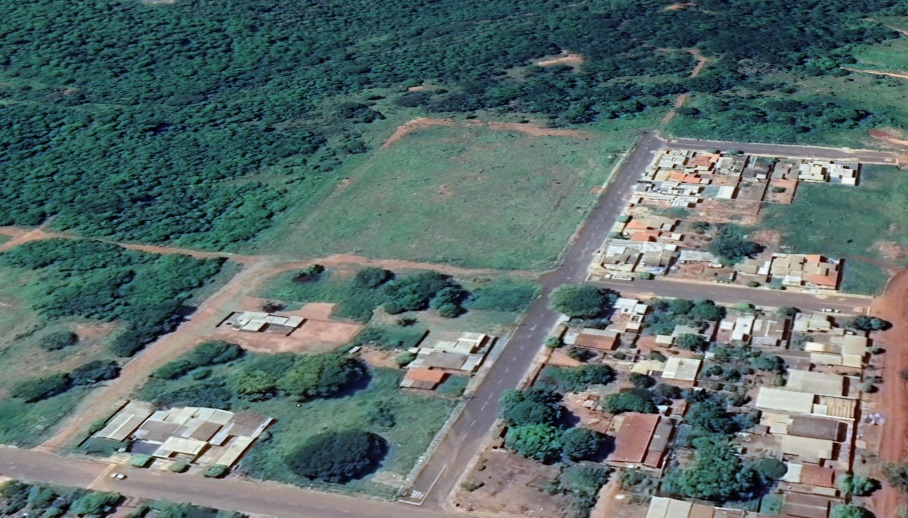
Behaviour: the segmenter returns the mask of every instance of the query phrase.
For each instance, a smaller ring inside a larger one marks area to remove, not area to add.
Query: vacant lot
[[[261,239],[259,243],[273,243],[279,252],[320,256],[344,252],[379,257],[450,263],[464,266],[515,269],[548,269],[595,198],[591,191],[605,180],[614,158],[597,138],[564,136],[534,136],[482,127],[458,125],[426,128],[413,132],[390,147],[376,150],[351,169],[335,191],[314,208],[303,207],[284,216],[273,238]]]
[[[869,166],[864,168],[860,187],[851,187],[802,183],[793,204],[786,206],[770,205],[763,216],[762,227],[781,231],[783,249],[797,253],[818,253],[847,259],[842,289],[850,292],[872,294],[881,292],[889,276],[885,268],[908,267],[908,225],[908,206],[904,201],[908,195],[908,177],[895,167]]]
[[[12,269],[0,269],[0,443],[10,443],[29,446],[39,443],[49,429],[65,416],[89,390],[74,388],[63,394],[35,403],[25,403],[9,396],[10,389],[21,381],[42,374],[71,370],[89,361],[114,357],[105,346],[115,328],[113,324],[92,324],[86,321],[71,319],[56,320],[48,324],[42,323],[40,316],[30,309],[29,293],[37,287],[33,274]],[[60,331],[74,331],[80,338],[78,343],[60,350],[46,351],[38,345],[49,336]]]
[[[234,398],[229,405],[232,411],[245,410],[275,418],[277,423],[269,429],[270,437],[256,443],[239,465],[239,469],[253,477],[336,491],[366,493],[377,496],[392,497],[421,454],[425,452],[434,435],[443,424],[454,405],[454,400],[434,395],[421,395],[401,391],[398,387],[403,372],[394,369],[371,369],[368,385],[340,397],[310,400],[298,406],[293,398],[281,397],[259,402],[249,402]],[[380,435],[388,442],[390,449],[378,471],[362,479],[343,485],[313,482],[295,475],[285,465],[285,457],[312,436],[326,431],[347,429],[363,429]],[[174,381],[154,380],[138,392],[137,398],[153,398],[153,394],[179,389],[200,383],[188,376]],[[239,362],[215,367],[209,376],[212,380],[229,376],[246,363],[262,356],[251,354]],[[394,417],[394,425],[390,427],[372,423],[371,416],[378,407],[386,408]]]

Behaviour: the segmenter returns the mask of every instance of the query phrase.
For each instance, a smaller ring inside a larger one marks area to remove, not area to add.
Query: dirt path
[[[55,435],[36,448],[42,451],[51,451],[72,445],[96,420],[107,417],[116,402],[128,399],[135,390],[146,382],[152,372],[163,364],[175,359],[203,341],[208,336],[232,300],[246,290],[252,289],[263,280],[260,276],[268,270],[269,263],[263,261],[243,270],[202,304],[188,321],[179,326],[177,330],[160,338],[126,363],[119,377],[106,386],[93,390],[77,407]]]
[[[12,248],[29,242],[55,238],[67,238],[71,237],[64,234],[53,233],[45,232],[41,227],[31,230],[25,230],[12,227],[1,227],[0,234],[11,236],[13,238],[0,246],[0,253]]]
[[[411,133],[419,129],[437,126],[454,126],[456,122],[450,119],[444,119],[424,118],[420,117],[412,120],[398,127],[390,137],[382,144],[381,148],[387,148],[399,141]]]
[[[901,73],[881,71],[871,70],[858,69],[847,67],[841,67],[842,69],[847,70],[853,72],[862,73],[899,78],[908,79],[908,73]]]
[[[688,77],[690,78],[694,78],[698,76],[709,62],[710,60],[704,56],[699,49],[694,48],[686,49],[685,50],[698,61]],[[668,125],[678,114],[678,110],[686,104],[690,97],[690,93],[684,93],[679,95],[674,102],[673,109],[664,116],[662,120],[662,125]]]
[[[437,126],[450,126],[483,127],[499,131],[516,132],[535,137],[552,136],[558,136],[580,138],[590,138],[594,136],[592,133],[576,130],[543,127],[535,124],[488,121],[472,121],[460,122],[450,119],[416,118],[398,127],[388,139],[382,144],[381,148],[385,149],[417,130]]]
[[[877,333],[876,342],[885,349],[882,374],[884,378],[878,400],[878,410],[884,417],[879,457],[883,463],[902,462],[908,455],[908,408],[905,403],[908,398],[908,383],[901,379],[900,374],[903,370],[908,369],[908,321],[908,272],[904,270],[891,279],[883,295],[875,300],[871,307],[871,313],[893,323],[893,327],[887,331]],[[883,489],[874,494],[872,499],[875,515],[882,517],[896,516],[898,507],[904,502],[904,497],[883,480]]]

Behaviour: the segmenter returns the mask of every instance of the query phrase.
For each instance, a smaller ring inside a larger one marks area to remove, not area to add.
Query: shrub
[[[561,437],[562,451],[563,456],[569,460],[576,461],[588,459],[596,455],[601,450],[605,443],[605,438],[601,433],[585,428],[571,428],[564,432]]]
[[[877,481],[864,477],[852,475],[845,475],[838,480],[838,485],[841,490],[848,494],[860,497],[868,496],[880,487]]]
[[[231,409],[234,394],[227,386],[226,380],[222,378],[216,378],[155,395],[150,398],[154,403],[165,406],[174,406],[178,405],[216,408],[226,410]]]
[[[117,361],[111,360],[95,360],[84,364],[72,371],[69,375],[72,385],[87,385],[94,384],[98,382],[118,378],[121,369]]]
[[[295,474],[308,479],[337,483],[344,483],[361,477],[371,472],[376,468],[387,453],[387,442],[382,438],[375,434],[359,430],[346,430],[348,431],[322,433],[312,438],[286,458],[286,463]]]
[[[271,398],[275,396],[277,392],[277,379],[272,375],[262,370],[257,370],[242,371],[231,379],[231,388],[238,396],[249,401],[263,401]]]
[[[229,466],[221,465],[211,465],[206,468],[203,473],[203,476],[209,478],[222,478],[229,474],[230,470]]]
[[[748,241],[743,237],[744,230],[736,225],[728,224],[724,224],[719,227],[712,240],[709,247],[710,252],[719,257],[723,263],[730,264],[740,262],[743,258],[752,256],[762,250],[762,246],[756,243]]]
[[[730,500],[741,500],[751,498],[760,485],[760,478],[754,469],[744,465],[732,447],[726,442],[716,437],[708,436],[693,439],[692,443],[697,452],[696,461],[691,467],[670,472],[663,480],[663,489],[669,493],[700,499],[722,502]]]
[[[276,301],[268,301],[263,303],[261,307],[262,311],[269,313],[273,313],[281,311],[286,307],[284,303]]]
[[[210,341],[199,345],[183,356],[162,366],[153,373],[152,377],[171,380],[180,378],[191,371],[200,367],[211,366],[226,363],[239,358],[244,354],[244,350],[238,345],[220,341]]]
[[[119,501],[123,497],[116,493],[110,493],[90,491],[76,499],[69,508],[69,513],[73,515],[82,516],[101,516],[105,514],[103,510]]]
[[[39,345],[42,349],[49,351],[55,351],[78,344],[79,339],[78,335],[70,331],[58,331],[49,334],[42,339]]]
[[[175,473],[182,473],[186,472],[189,468],[189,463],[181,459],[177,459],[172,463],[168,466],[168,470]]]
[[[535,424],[557,425],[564,415],[565,410],[561,403],[562,395],[550,388],[531,388],[526,390],[508,390],[501,396],[501,418],[511,426],[521,426]]]
[[[407,311],[419,311],[427,309],[433,298],[447,288],[453,288],[444,294],[438,306],[445,304],[455,304],[459,306],[461,301],[465,299],[467,293],[452,277],[435,272],[424,272],[414,275],[397,279],[384,285],[384,290],[387,300],[384,306],[386,312],[390,314],[397,314]]]
[[[629,376],[629,380],[635,387],[644,389],[652,387],[656,384],[656,380],[651,376],[645,374],[639,373],[631,373]]]
[[[395,357],[395,363],[400,367],[404,367],[416,359],[417,355],[411,352],[405,352]]]
[[[611,395],[606,399],[604,407],[609,413],[616,414],[627,412],[652,413],[657,413],[658,411],[650,392],[646,390],[637,389],[635,390],[630,390]]]
[[[308,355],[298,361],[278,382],[279,388],[301,400],[317,397],[328,397],[336,394],[365,378],[367,371],[365,366],[360,360],[344,355],[333,353]]]
[[[592,385],[606,385],[612,383],[616,377],[614,369],[608,365],[600,364],[591,364],[577,367],[563,367],[547,366],[540,375],[540,384],[555,386],[559,391],[570,392],[579,392],[585,390]]]
[[[489,310],[505,312],[521,312],[525,310],[536,296],[538,289],[538,285],[530,281],[520,281],[502,277],[494,280],[474,290],[472,299],[467,304],[470,309],[479,310]]]
[[[180,378],[196,367],[187,359],[178,359],[169,362],[157,369],[152,374],[153,378],[172,380]]]
[[[151,463],[153,459],[150,455],[133,455],[130,460],[130,466],[137,468],[147,468]]]
[[[370,289],[375,289],[392,279],[394,275],[393,272],[377,267],[368,267],[358,271],[354,278],[353,282],[355,287]]]
[[[842,505],[838,505],[833,508],[831,518],[873,518],[874,515],[864,508],[859,506],[844,504]]]
[[[602,314],[611,308],[617,298],[617,293],[610,290],[583,285],[562,285],[551,296],[549,303],[551,309],[573,318],[592,318]]]
[[[767,483],[776,481],[784,477],[787,472],[788,468],[785,463],[774,458],[764,458],[753,463],[753,467]]]
[[[522,456],[541,462],[550,462],[554,460],[561,454],[562,448],[560,431],[555,427],[550,425],[537,423],[511,427],[506,432],[505,444],[507,448]]]
[[[573,346],[567,350],[568,357],[580,362],[585,362],[593,358],[595,355],[593,352],[585,348]]]
[[[19,383],[13,387],[10,393],[12,397],[28,402],[35,402],[49,398],[67,391],[72,386],[68,375],[64,373],[55,373],[34,378],[28,379]]]
[[[892,327],[891,323],[880,318],[861,315],[863,316],[858,316],[847,322],[846,326],[853,329],[867,332],[888,329]]]

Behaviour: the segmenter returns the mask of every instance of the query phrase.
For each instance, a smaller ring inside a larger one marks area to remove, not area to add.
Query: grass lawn
[[[338,253],[353,253],[367,256],[450,263],[464,266],[510,269],[549,269],[595,198],[591,190],[604,182],[616,158],[598,132],[586,137],[553,136],[531,137],[518,133],[462,125],[425,128],[411,134],[387,148],[380,148],[351,160],[349,168],[341,172],[347,179],[317,205],[290,203],[295,208],[280,216],[276,228],[258,239],[259,250],[315,257]],[[630,144],[629,131],[622,142]]]
[[[381,497],[391,498],[446,420],[456,403],[455,399],[434,395],[422,395],[400,391],[398,385],[403,373],[395,369],[370,369],[371,378],[367,386],[341,397],[309,400],[298,407],[294,399],[280,397],[260,402],[250,402],[234,399],[230,405],[232,411],[248,411],[273,417],[277,422],[269,430],[270,437],[256,443],[241,461],[238,469],[255,478],[266,479],[327,490],[351,493],[364,493]],[[361,479],[343,485],[313,482],[295,475],[289,470],[284,460],[287,455],[315,435],[323,432],[356,428],[373,432],[383,437],[389,443],[389,451],[378,471]],[[174,381],[154,380],[138,391],[136,398],[152,398],[155,392],[177,389],[198,383],[190,375]],[[395,426],[389,428],[370,423],[370,414],[379,405],[389,409],[394,416]],[[209,378],[228,377],[245,363],[263,355],[250,354],[238,362],[213,368]]]
[[[861,259],[899,267],[908,267],[908,228],[905,223],[908,219],[908,175],[894,167],[884,166],[866,166],[863,171],[860,185],[856,187],[801,183],[794,203],[790,206],[770,205],[764,214],[761,227],[782,231],[782,246],[795,253],[818,253],[846,259],[842,289],[849,292],[867,294],[880,293],[889,276],[882,268]]]
[[[63,394],[35,403],[25,403],[8,396],[9,390],[19,382],[38,375],[70,370],[92,360],[114,358],[105,345],[115,328],[112,324],[101,325],[79,320],[57,320],[44,323],[38,314],[29,308],[29,293],[41,287],[34,280],[34,273],[5,268],[0,270],[0,304],[4,308],[0,313],[0,443],[32,446],[41,442],[52,427],[72,409],[89,390],[75,388]],[[75,331],[81,338],[78,344],[56,351],[45,351],[39,347],[40,340],[52,333],[65,330]]]

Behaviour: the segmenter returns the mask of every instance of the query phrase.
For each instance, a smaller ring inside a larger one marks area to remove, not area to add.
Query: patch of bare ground
[[[382,148],[387,148],[413,132],[420,129],[437,126],[453,126],[457,123],[450,119],[446,119],[424,118],[420,117],[412,120],[398,127],[390,137],[383,143]]]
[[[661,10],[666,11],[681,11],[686,9],[692,7],[696,6],[696,3],[692,2],[678,2],[665,7]]]
[[[766,248],[772,250],[778,250],[781,240],[781,232],[774,230],[758,230],[750,233],[750,240],[764,246]]]
[[[890,280],[883,295],[874,300],[871,306],[871,313],[892,323],[892,329],[875,334],[875,344],[885,349],[881,362],[884,381],[881,386],[876,408],[884,417],[879,456],[882,463],[892,463],[903,462],[908,454],[908,407],[904,403],[908,397],[908,384],[901,377],[901,373],[908,368],[908,350],[905,346],[908,341],[908,271],[903,270]],[[897,516],[897,510],[904,502],[904,497],[899,491],[888,484],[883,476],[877,476],[883,483],[883,488],[874,494],[872,499],[875,516],[886,517]]]
[[[709,58],[704,57],[699,49],[694,48],[684,49],[698,61],[688,77],[693,78],[698,76],[709,62]],[[661,121],[664,126],[669,123],[678,115],[678,110],[684,106],[688,101],[690,97],[690,93],[681,93],[675,101],[672,110],[667,113]],[[677,5],[694,5],[692,4],[674,4]],[[665,8],[668,10],[679,10],[677,9],[671,9]]]
[[[892,241],[880,241],[876,243],[876,248],[885,259],[892,260],[899,260],[903,259],[908,255],[905,248],[897,243]]]
[[[358,354],[368,365],[374,368],[399,368],[395,360],[396,356],[400,355],[402,351],[396,350],[385,350],[370,346],[364,346]]]
[[[882,130],[874,129],[867,132],[872,137],[890,146],[895,147],[904,148],[908,147],[908,140],[904,140],[900,131],[892,129]]]
[[[4,227],[0,230],[0,234],[11,236],[12,239],[0,245],[0,252],[8,250],[12,248],[29,242],[55,238],[67,238],[72,237],[63,234],[47,232],[41,228],[37,228],[32,230],[25,230],[13,227]]]
[[[454,189],[450,186],[446,184],[440,186],[438,191],[435,197],[433,197],[433,201],[439,203],[445,202],[451,198],[455,193]]]
[[[463,487],[458,491],[453,500],[454,506],[460,511],[472,516],[502,515],[515,516],[544,516],[550,518],[561,518],[571,515],[571,498],[566,495],[545,491],[546,487],[558,478],[561,469],[556,465],[543,465],[504,450],[492,449],[482,453],[474,471],[466,476],[465,485],[476,489],[469,491]]]
[[[536,62],[535,65],[545,67],[559,65],[564,65],[575,66],[583,64],[585,60],[582,55],[567,51],[563,51],[561,55],[553,58],[545,58]]]

